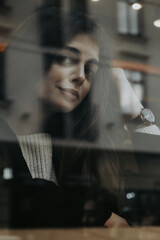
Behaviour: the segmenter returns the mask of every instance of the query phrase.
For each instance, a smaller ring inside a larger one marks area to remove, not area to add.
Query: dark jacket
[[[33,179],[31,175],[21,151],[18,141],[16,136],[7,123],[0,117],[0,157],[1,167],[0,172],[1,196],[4,197],[4,192],[7,192],[7,196],[1,204],[1,207],[6,209],[8,213],[7,217],[1,213],[0,221],[1,227],[27,228],[34,227],[67,227],[82,226],[84,222],[87,223],[88,216],[93,220],[93,213],[92,209],[84,209],[85,197],[88,188],[80,186],[73,185],[65,187],[59,187],[52,182],[41,179]],[[103,212],[103,216],[100,216],[97,222],[97,218],[93,224],[102,226],[111,213],[110,211]],[[12,176],[8,180],[4,175],[5,169],[10,169],[12,172]],[[96,212],[94,216],[99,216]]]

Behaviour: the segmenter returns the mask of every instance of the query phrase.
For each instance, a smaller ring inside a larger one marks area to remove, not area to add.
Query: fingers
[[[129,226],[126,220],[118,215],[114,213],[112,213],[111,217],[105,222],[104,226],[109,227],[109,228],[112,227],[129,227]]]

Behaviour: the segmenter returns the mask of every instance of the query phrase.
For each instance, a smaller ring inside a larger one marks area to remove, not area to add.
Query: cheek
[[[60,71],[58,67],[54,66],[50,69],[50,70],[48,74],[48,77],[47,77],[50,84],[56,83],[57,82],[63,79],[63,72]]]
[[[88,94],[91,88],[91,83],[89,83],[87,82],[83,87],[83,98]]]

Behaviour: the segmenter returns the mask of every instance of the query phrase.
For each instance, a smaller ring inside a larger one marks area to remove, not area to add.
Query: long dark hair
[[[80,12],[72,12],[56,11],[51,9],[41,13],[39,17],[40,25],[39,32],[42,46],[53,48],[62,48],[67,42],[71,40],[77,35],[82,33],[90,36],[97,44],[100,50],[100,62],[99,69],[93,81],[90,92],[78,107],[70,113],[54,113],[50,115],[45,124],[45,130],[52,134],[53,138],[69,139],[78,141],[78,146],[73,147],[72,145],[63,149],[58,147],[53,150],[55,159],[59,159],[59,166],[58,176],[60,185],[66,184],[68,178],[72,177],[81,173],[85,176],[89,177],[96,185],[102,184],[100,186],[109,189],[117,188],[118,189],[122,188],[123,184],[119,161],[116,153],[114,150],[114,144],[105,126],[110,124],[110,113],[118,118],[119,110],[118,99],[118,95],[111,76],[111,72],[109,52],[107,48],[107,39],[105,35],[92,18]],[[45,71],[47,72],[54,61],[52,54],[46,54],[44,57],[44,61]],[[86,143],[87,148],[83,147]]]
[[[9,49],[20,48],[20,41],[23,42],[23,49],[30,47],[32,51],[31,58],[34,51],[40,51],[42,57],[43,67],[42,75],[45,76],[51,65],[54,61],[54,50],[58,48],[62,48],[65,44],[77,35],[82,33],[90,36],[97,44],[100,50],[100,60],[99,69],[94,79],[89,93],[78,107],[70,113],[56,113],[49,109],[42,127],[41,131],[48,133],[55,139],[62,140],[61,142],[53,141],[53,161],[56,168],[59,185],[65,185],[71,177],[76,174],[82,176],[94,184],[110,191],[114,189],[118,190],[122,189],[123,181],[121,170],[118,157],[114,149],[114,141],[106,126],[114,125],[115,120],[120,116],[118,101],[118,95],[112,79],[109,53],[107,43],[107,39],[103,31],[97,25],[91,17],[79,12],[70,12],[53,8],[45,10],[41,11],[28,19],[21,28],[18,38],[16,37],[10,46]],[[21,63],[21,71],[23,71],[23,65],[32,64],[28,61],[30,58],[25,57],[25,64]],[[67,139],[71,141],[71,145],[65,146],[60,143]],[[33,79],[33,83],[39,80],[39,75],[37,80]],[[33,26],[34,23],[36,26],[36,32]],[[110,119],[111,113],[114,118]]]

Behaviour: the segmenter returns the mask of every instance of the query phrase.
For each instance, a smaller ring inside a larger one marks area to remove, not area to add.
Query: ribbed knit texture
[[[52,143],[51,138],[48,134],[40,133],[38,134],[19,136],[17,136],[22,152],[24,158],[26,162],[32,176],[32,178],[38,178],[48,180],[53,182],[57,184],[57,181],[52,161]]]
[[[48,180],[53,182],[57,184],[57,181],[52,160],[52,143],[51,138],[48,134],[40,133],[38,134],[19,136],[17,136],[22,152],[24,158],[26,162],[32,176],[32,178],[38,178]],[[156,135],[160,135],[160,129],[156,125],[146,126],[145,128],[143,124],[142,128],[139,128],[134,131],[136,132],[149,134]]]
[[[134,131],[136,132],[149,134],[156,135],[160,135],[160,130],[158,126],[157,125],[145,126],[144,128],[144,124],[142,127],[135,130]]]

